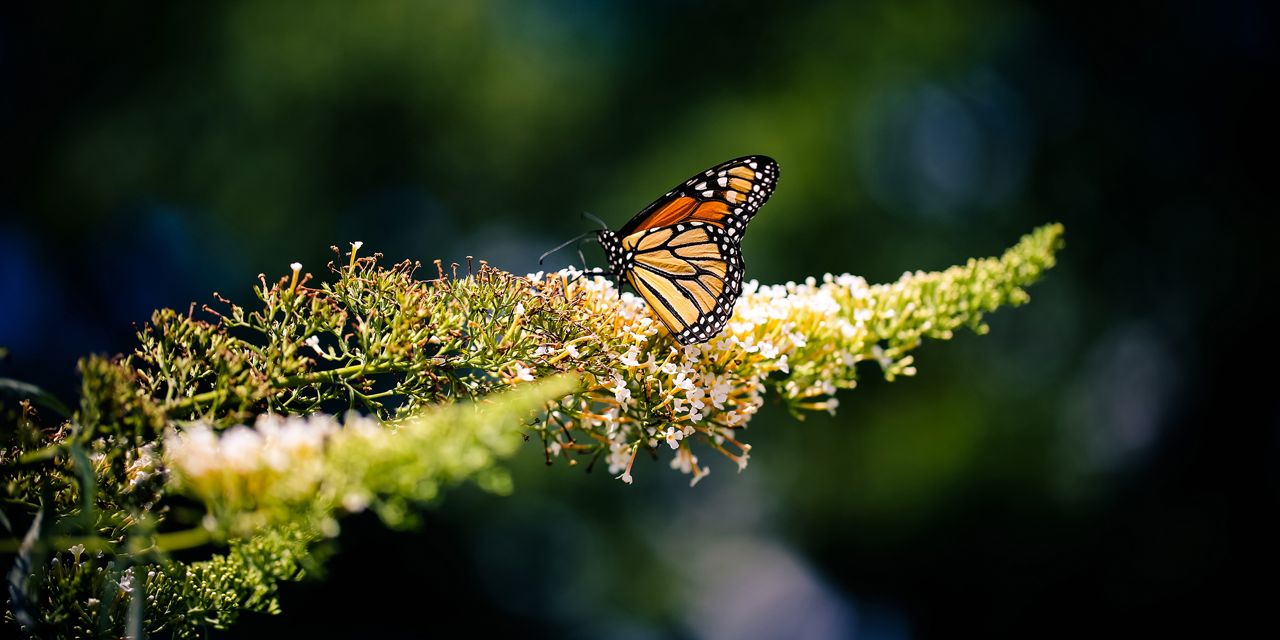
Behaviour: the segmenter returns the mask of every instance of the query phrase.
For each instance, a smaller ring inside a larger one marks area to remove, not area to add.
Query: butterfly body
[[[625,279],[648,303],[680,344],[695,344],[713,339],[726,325],[739,295],[745,266],[739,247],[748,222],[774,191],[779,170],[775,161],[765,156],[748,156],[725,162],[690,178],[646,207],[618,231],[602,230],[597,237],[607,256],[611,273]]]

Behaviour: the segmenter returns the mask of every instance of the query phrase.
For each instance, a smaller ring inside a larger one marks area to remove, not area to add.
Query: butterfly
[[[623,279],[644,298],[678,343],[685,345],[707,342],[720,333],[728,321],[741,291],[745,265],[739,248],[748,223],[773,193],[779,176],[778,164],[768,156],[755,155],[733,159],[696,174],[648,205],[617,231],[607,229],[596,232],[609,263],[609,274]]]

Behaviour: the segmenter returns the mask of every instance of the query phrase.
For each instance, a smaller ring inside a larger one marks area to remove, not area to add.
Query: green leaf
[[[30,400],[37,405],[51,410],[64,418],[71,418],[71,412],[66,405],[51,393],[35,385],[21,381],[8,378],[0,378],[0,393],[7,395]]]

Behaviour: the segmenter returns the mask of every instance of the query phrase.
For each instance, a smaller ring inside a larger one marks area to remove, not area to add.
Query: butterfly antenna
[[[582,238],[578,241],[577,253],[582,263],[584,272],[588,270],[587,264],[582,249],[582,245],[589,242],[598,242],[598,239],[594,237],[588,237]]]
[[[602,229],[607,229],[609,228],[607,224],[599,218],[592,214],[584,211],[582,214],[582,217],[593,221],[600,225]]]
[[[546,257],[574,243],[582,240],[594,232],[589,231],[563,243],[541,255],[539,259],[539,264],[542,264]]]

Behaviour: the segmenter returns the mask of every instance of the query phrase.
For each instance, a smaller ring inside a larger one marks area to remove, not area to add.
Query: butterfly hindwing
[[[682,344],[705,342],[719,333],[727,322],[740,293],[744,267],[738,242],[730,238],[723,228],[697,221],[635,233],[622,239],[622,245],[633,257],[632,267],[625,272],[628,283],[646,299],[662,321]]]

